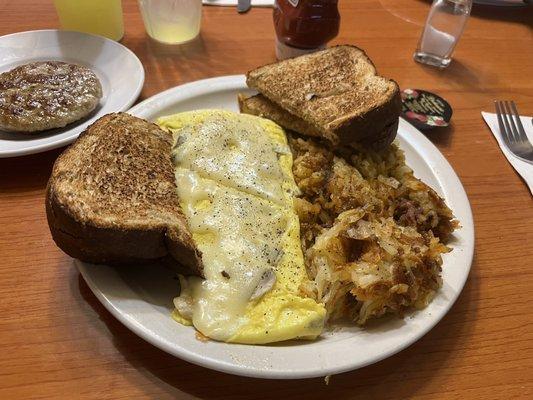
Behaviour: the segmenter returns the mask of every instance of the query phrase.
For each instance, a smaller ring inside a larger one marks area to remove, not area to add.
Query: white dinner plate
[[[32,62],[50,60],[63,61],[83,65],[91,69],[98,77],[102,85],[103,95],[97,108],[88,116],[63,128],[31,134],[26,134],[0,131],[0,158],[18,156],[41,152],[63,146],[75,140],[86,127],[100,117],[108,113],[128,110],[139,95],[144,82],[144,70],[141,63],[134,53],[119,43],[103,37],[79,32],[55,30],[39,30],[16,33],[0,37],[0,73],[8,71],[20,65]]]
[[[304,378],[330,375],[362,367],[387,357],[407,347],[429,331],[448,311],[460,293],[469,273],[474,247],[474,229],[470,205],[462,185],[452,168],[436,147],[421,133],[402,119],[399,126],[398,139],[406,155],[408,164],[413,168],[417,176],[437,190],[444,198],[462,224],[452,240],[453,251],[444,255],[443,274],[444,285],[429,307],[403,318],[388,318],[365,329],[354,327],[341,327],[325,333],[317,341],[292,341],[279,344],[255,346],[223,343],[212,341],[205,342],[198,340],[193,328],[180,325],[171,319],[172,299],[177,295],[178,285],[171,272],[162,268],[130,267],[116,268],[86,264],[76,260],[77,267],[96,296],[113,315],[134,332],[157,347],[184,360],[209,368],[238,375],[266,378]],[[237,93],[248,92],[244,76],[239,75],[202,80],[170,89],[146,100],[131,109],[131,114],[150,120],[161,116],[183,111],[205,108],[219,108],[237,111]]]

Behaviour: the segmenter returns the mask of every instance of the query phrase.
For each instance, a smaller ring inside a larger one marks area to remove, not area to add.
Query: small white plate
[[[141,63],[134,53],[119,43],[103,37],[79,32],[52,30],[40,30],[16,33],[0,37],[0,73],[8,71],[20,65],[37,61],[54,60],[75,63],[89,67],[98,77],[103,87],[103,96],[97,108],[88,116],[63,128],[32,134],[26,134],[0,131],[0,158],[18,156],[41,152],[63,146],[74,141],[87,126],[102,116],[108,113],[128,110],[139,95],[144,82],[144,70]]]
[[[444,285],[432,303],[423,310],[415,312],[403,319],[391,318],[379,322],[364,330],[354,327],[344,327],[325,333],[317,342],[293,341],[279,344],[255,346],[223,343],[213,341],[203,342],[197,339],[193,328],[180,325],[171,319],[172,301],[178,290],[177,282],[173,279],[173,273],[162,268],[131,267],[117,268],[76,262],[77,267],[96,296],[113,315],[135,333],[162,350],[193,363],[224,372],[240,375],[265,378],[305,378],[330,375],[362,367],[380,360],[400,351],[428,332],[448,311],[460,293],[469,273],[474,247],[474,228],[469,202],[460,181],[450,165],[435,146],[422,133],[401,119],[398,137],[407,159],[417,176],[437,190],[444,198],[462,224],[462,228],[454,235],[452,252],[444,255],[443,273]],[[219,108],[238,111],[237,96],[239,92],[248,92],[243,75],[202,80],[168,90],[148,99],[131,109],[130,113],[149,120],[172,113],[203,108]]]

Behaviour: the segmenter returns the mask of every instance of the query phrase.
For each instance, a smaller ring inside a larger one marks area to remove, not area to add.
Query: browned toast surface
[[[335,145],[346,145],[354,142],[378,140],[383,140],[384,136],[392,136],[391,141],[396,133],[393,127],[397,125],[401,109],[401,102],[398,85],[393,81],[379,76],[373,64],[363,51],[354,46],[343,45],[330,48],[322,51],[264,66],[247,73],[247,84],[284,110],[307,123],[314,132],[318,132]]]
[[[155,125],[125,113],[105,115],[88,128],[56,161],[47,188],[46,205],[49,224],[54,239],[60,248],[72,256],[88,262],[118,264],[133,262],[151,262],[169,259],[189,269],[191,273],[201,274],[201,257],[193,242],[186,220],[180,209],[174,178],[174,171],[171,160],[172,136]]]

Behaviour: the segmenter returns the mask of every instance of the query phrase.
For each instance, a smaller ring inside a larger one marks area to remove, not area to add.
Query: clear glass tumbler
[[[447,67],[450,64],[453,51],[459,39],[463,32],[472,7],[472,0],[434,0],[428,16],[414,56],[415,61],[443,68]]]
[[[200,29],[202,6],[202,0],[138,0],[139,6],[143,19],[146,31],[151,38],[159,42],[167,44],[181,44],[193,40],[199,33]]]
[[[101,35],[117,41],[123,37],[124,31],[122,8],[121,0],[54,0],[55,6],[62,28],[66,30],[72,30]]]

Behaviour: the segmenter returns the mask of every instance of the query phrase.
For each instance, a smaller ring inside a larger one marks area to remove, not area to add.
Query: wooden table
[[[396,79],[403,88],[426,88],[446,98],[454,108],[452,127],[428,135],[458,172],[472,203],[476,227],[476,253],[469,280],[453,309],[429,334],[401,353],[361,370],[332,377],[328,387],[322,379],[291,381],[270,381],[229,376],[183,362],[151,346],[116,321],[99,303],[73,266],[72,260],[55,246],[48,231],[43,204],[44,189],[54,160],[61,150],[0,161],[0,399],[52,398],[180,398],[219,399],[223,398],[388,399],[488,399],[533,398],[533,201],[524,183],[507,162],[481,118],[480,110],[492,111],[494,99],[514,99],[523,114],[533,115],[533,67],[532,10],[476,6],[450,67],[445,72],[415,64],[411,59],[427,9],[427,2],[412,0],[345,0],[341,1],[342,29],[336,43],[354,43],[366,50],[382,74]],[[207,77],[241,73],[251,68],[274,60],[271,10],[253,8],[248,14],[238,15],[233,8],[207,7],[204,11],[201,40],[176,49],[161,48],[147,40],[135,0],[124,1],[126,33],[122,43],[139,55],[147,74],[142,99],[179,84]],[[58,26],[51,0],[0,0],[0,34]]]

